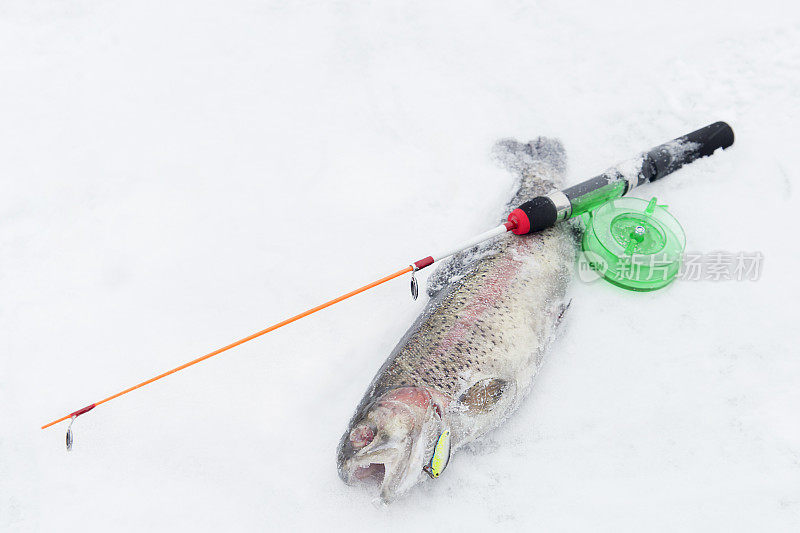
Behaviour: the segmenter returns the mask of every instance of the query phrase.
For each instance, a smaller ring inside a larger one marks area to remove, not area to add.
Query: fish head
[[[377,485],[380,500],[387,504],[427,477],[425,470],[431,462],[438,440],[447,427],[443,415],[446,404],[441,396],[424,387],[402,387],[385,393],[359,411],[342,437],[338,451],[338,468],[341,478],[349,484]]]

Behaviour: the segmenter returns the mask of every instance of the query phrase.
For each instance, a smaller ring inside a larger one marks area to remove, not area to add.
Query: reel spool
[[[649,291],[662,288],[674,280],[679,271],[686,242],[684,231],[674,216],[668,212],[666,206],[658,205],[655,196],[649,201],[640,198],[624,197],[609,201],[590,213],[582,243],[582,248],[590,266],[609,282],[627,290],[640,291]]]

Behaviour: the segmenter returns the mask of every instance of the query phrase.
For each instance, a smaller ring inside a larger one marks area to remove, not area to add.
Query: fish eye
[[[363,448],[372,442],[375,436],[375,430],[368,425],[359,425],[350,432],[349,438],[351,445],[354,449],[359,449]]]
[[[440,434],[434,447],[434,451],[429,464],[424,466],[423,469],[431,478],[438,478],[445,469],[449,463],[451,447],[450,430],[448,428]]]

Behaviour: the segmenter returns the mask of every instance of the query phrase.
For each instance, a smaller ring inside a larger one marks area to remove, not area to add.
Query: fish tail
[[[513,139],[504,139],[497,142],[492,151],[493,158],[501,165],[516,175],[520,181],[520,189],[526,189],[540,187],[542,181],[549,182],[556,187],[562,184],[565,175],[567,166],[566,153],[562,142],[556,138],[540,136],[526,143],[522,143]]]

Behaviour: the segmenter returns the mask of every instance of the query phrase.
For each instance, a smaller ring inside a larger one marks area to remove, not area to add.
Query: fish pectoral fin
[[[472,386],[461,396],[459,401],[471,411],[480,412],[487,412],[492,410],[500,400],[507,385],[507,381],[496,378],[487,378],[476,383]]]

